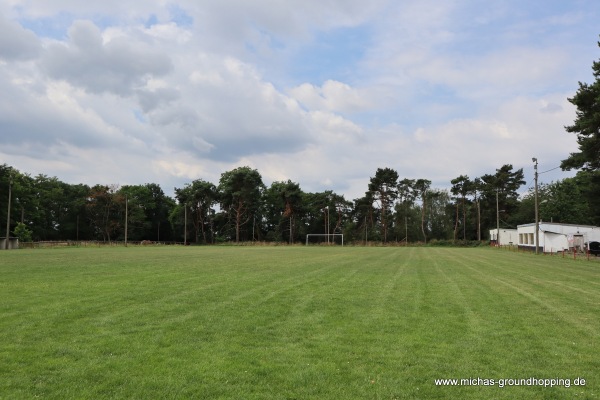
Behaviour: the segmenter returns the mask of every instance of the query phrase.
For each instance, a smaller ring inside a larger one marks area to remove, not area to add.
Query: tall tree
[[[431,189],[426,192],[427,206],[427,217],[426,230],[430,239],[445,240],[451,237],[453,228],[452,206],[451,197],[449,192],[445,190]]]
[[[396,215],[397,221],[401,223],[404,227],[402,234],[406,243],[408,243],[408,231],[409,233],[408,224],[409,210],[414,204],[417,194],[415,190],[415,180],[406,178],[398,182],[398,198],[399,202],[396,206]]]
[[[143,185],[126,185],[119,188],[118,192],[121,197],[127,202],[127,206],[122,210],[124,217],[127,221],[127,235],[129,240],[140,241],[146,239],[146,235],[152,223],[146,219],[146,209],[151,206],[150,203],[150,193]],[[126,211],[128,215],[124,215]]]
[[[191,211],[191,220],[193,224],[195,232],[195,241],[199,243],[201,236],[204,243],[209,243],[209,239],[207,236],[207,231],[211,231],[211,237],[214,235],[210,228],[212,215],[214,211],[212,208],[217,202],[218,196],[217,189],[215,185],[202,179],[198,179],[180,189],[176,188],[175,192],[177,200]]]
[[[351,211],[351,203],[345,200],[343,196],[329,190],[323,192],[311,193],[305,193],[303,203],[304,203],[305,223],[306,233],[322,234],[327,233],[331,234],[336,233],[342,233],[342,227],[350,215]]]
[[[118,185],[95,185],[90,190],[88,197],[86,206],[91,225],[94,227],[96,234],[106,241],[110,242],[121,229],[124,223],[123,214],[124,211],[125,197],[118,192]]]
[[[523,168],[513,171],[513,166],[510,164],[504,164],[501,168],[497,169],[495,175],[486,174],[481,177],[482,200],[486,211],[484,215],[484,222],[487,228],[496,228],[496,215],[497,209],[496,198],[498,198],[498,209],[501,220],[506,221],[510,220],[512,214],[516,212],[519,206],[519,198],[518,189],[525,184]]]
[[[36,205],[37,210],[37,219],[35,225],[35,230],[42,240],[58,240],[58,229],[61,225],[65,216],[66,204],[67,200],[64,192],[62,183],[55,177],[51,177],[41,174],[34,178],[33,183],[35,188],[33,200]]]
[[[589,182],[586,199],[589,204],[593,222],[600,225],[600,60],[593,62],[592,69],[595,80],[592,84],[583,83],[579,82],[579,88],[574,96],[567,100],[577,107],[576,118],[573,125],[565,127],[568,132],[576,134],[579,152],[571,153],[568,158],[562,161],[561,166],[563,170],[582,169],[589,173]]]
[[[466,240],[466,198],[468,194],[472,191],[472,182],[467,175],[461,175],[456,178],[451,180],[452,187],[450,192],[454,195],[459,197],[462,210],[462,220],[463,240]],[[454,231],[454,240],[458,239],[457,238],[458,221],[458,201],[456,207],[457,212]]]
[[[343,226],[347,219],[348,220],[351,213],[352,207],[352,202],[346,200],[344,196],[332,192],[331,197],[331,202],[332,206],[335,211],[335,217],[331,233],[343,233]]]
[[[417,197],[420,198],[422,203],[421,208],[421,229],[423,237],[424,242],[427,243],[426,222],[425,223],[426,218],[427,208],[427,193],[431,185],[431,181],[426,179],[417,179],[414,185],[415,193],[417,193]]]
[[[10,209],[9,234],[9,236],[18,220],[15,217],[15,197],[17,176],[20,175],[19,171],[6,164],[2,164],[0,167],[0,236],[4,237],[6,234],[5,229],[6,231],[8,212],[9,198],[9,186],[11,196]]]
[[[151,222],[151,233],[148,234],[148,238],[152,238],[157,241],[173,239],[171,227],[168,220],[169,215],[175,206],[175,201],[166,195],[158,184],[154,183],[149,183],[144,185],[148,191],[150,196],[149,203],[145,208],[146,214],[146,218]]]
[[[75,184],[73,185],[65,183],[63,189],[66,199],[66,215],[59,229],[60,239],[77,240],[88,240],[93,238],[91,229],[86,212],[86,204],[90,190],[89,186],[82,184]]]
[[[540,185],[538,196],[539,202],[539,215],[541,220],[574,224],[592,224],[595,222],[592,217],[593,213],[586,198],[586,192],[590,186],[589,181],[589,174],[582,171],[572,178],[566,178],[560,181]]]
[[[375,217],[375,210],[373,206],[373,200],[370,193],[366,191],[365,196],[354,200],[352,215],[356,228],[355,237],[360,238],[364,238],[365,242],[372,238],[372,229],[374,225]]]
[[[289,180],[286,182],[273,182],[269,188],[265,190],[264,197],[266,203],[265,206],[267,210],[266,216],[269,221],[270,229],[274,231],[277,230],[277,236],[276,240],[282,240],[287,232],[287,239],[291,245],[297,235],[295,227],[297,224],[297,220],[301,215],[303,207],[302,201],[303,199],[303,193],[298,184]]]
[[[579,82],[579,88],[574,96],[567,100],[577,107],[576,118],[573,125],[565,127],[568,132],[576,134],[579,147],[579,152],[571,153],[569,157],[561,162],[561,167],[565,170],[578,169],[582,168],[593,171],[600,170],[600,61],[594,61],[592,65],[593,75],[595,79],[594,83],[590,84]]]
[[[480,200],[482,188],[483,182],[482,184],[481,178],[475,178],[472,182],[470,193],[473,195],[476,208],[475,209],[476,214],[477,236],[477,240],[480,241],[482,240],[481,235],[481,211]]]
[[[255,215],[259,208],[261,196],[264,186],[261,175],[257,170],[244,166],[226,172],[222,174],[219,182],[219,186],[221,207],[225,211],[235,227],[235,239],[236,243],[240,241],[240,235],[241,227],[250,221]]]
[[[380,206],[383,242],[387,242],[388,218],[388,214],[393,205],[394,200],[398,197],[398,174],[395,170],[388,168],[378,168],[374,177],[370,178],[369,190],[374,200],[379,202]]]

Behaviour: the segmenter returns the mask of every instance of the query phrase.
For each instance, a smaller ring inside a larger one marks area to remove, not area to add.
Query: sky
[[[533,157],[539,159],[540,182],[556,181],[574,175],[556,168],[572,152],[577,151],[576,136],[563,128],[573,123],[577,111],[567,100],[576,93],[578,82],[593,82],[591,63],[600,58],[600,3],[596,0],[500,0],[486,3],[476,0],[216,0],[105,0],[99,3],[75,0],[0,0],[0,164],[7,164],[29,174],[54,176],[67,183],[132,185],[157,182],[167,195],[198,178],[217,184],[222,173],[243,165],[258,169],[266,184],[291,179],[308,192],[332,190],[350,200],[363,196],[377,168],[394,168],[401,178],[432,180],[432,187],[444,189],[460,174],[473,178],[492,173],[506,163],[525,170],[526,188],[533,186]]]

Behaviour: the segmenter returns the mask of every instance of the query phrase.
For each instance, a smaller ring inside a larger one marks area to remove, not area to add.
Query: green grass
[[[355,399],[470,398],[525,399],[600,398],[600,263],[485,249],[422,248],[231,247],[136,247],[80,249],[26,250],[0,252],[0,398],[97,399],[105,398],[170,399]],[[434,380],[444,378],[516,379],[533,377],[571,379],[571,387],[436,386]],[[576,377],[586,378],[586,386],[573,386]]]

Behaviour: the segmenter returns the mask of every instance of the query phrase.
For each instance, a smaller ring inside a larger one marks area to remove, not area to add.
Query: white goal
[[[306,245],[313,244],[317,244],[340,245],[343,246],[344,244],[344,234],[306,234]]]

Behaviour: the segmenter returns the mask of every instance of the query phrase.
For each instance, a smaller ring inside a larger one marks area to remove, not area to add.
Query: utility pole
[[[498,198],[499,188],[497,188],[496,195],[496,199],[497,217],[497,233],[496,237],[497,247],[500,247],[500,239],[499,220],[500,220],[499,215],[499,200]]]
[[[327,206],[327,235],[328,245],[330,240],[329,241],[330,225],[330,221],[329,206]]]
[[[537,158],[531,158],[534,163],[534,169],[535,187],[534,191],[535,211],[535,254],[537,255],[539,251],[539,224],[538,201],[538,162]]]
[[[187,245],[187,204],[184,204],[184,246]]]
[[[125,211],[125,247],[127,247],[128,233],[128,197],[126,194]]]
[[[478,198],[476,202],[477,208],[477,218],[478,230],[477,228],[478,241],[481,242],[481,224],[480,219],[481,221],[480,214],[480,202]]]
[[[6,232],[5,245],[5,249],[8,250],[9,249],[10,217],[11,208],[12,188],[13,180],[12,173],[9,179],[9,189],[8,202],[7,219]]]

